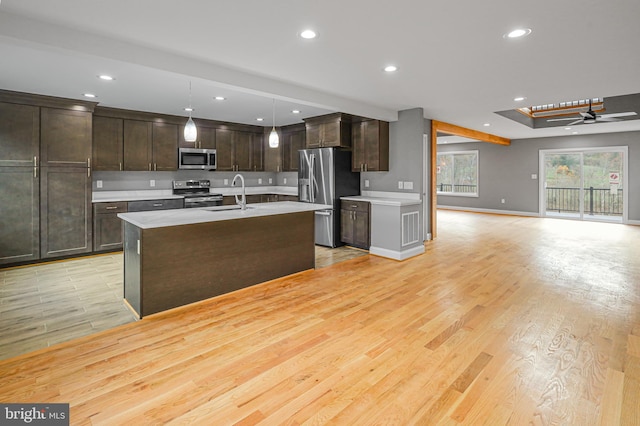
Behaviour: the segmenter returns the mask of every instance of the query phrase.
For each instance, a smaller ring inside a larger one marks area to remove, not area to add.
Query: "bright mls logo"
[[[4,404],[0,403],[0,424],[5,425],[24,425],[26,424],[48,426],[69,426],[69,404]]]

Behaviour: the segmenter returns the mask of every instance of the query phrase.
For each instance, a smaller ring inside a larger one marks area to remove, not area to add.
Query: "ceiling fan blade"
[[[624,112],[622,113],[618,113],[604,114],[599,116],[599,117],[606,118],[616,118],[620,117],[633,116],[638,114],[635,112]]]
[[[551,122],[562,121],[576,120],[576,117],[571,117],[569,118],[563,118],[551,119],[547,119],[547,122]]]
[[[624,121],[619,118],[603,116],[599,116],[597,119],[598,122],[613,122]]]

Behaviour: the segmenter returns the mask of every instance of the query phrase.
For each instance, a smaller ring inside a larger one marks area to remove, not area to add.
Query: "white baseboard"
[[[628,219],[627,224],[631,225],[640,226],[640,220],[629,220]]]
[[[534,217],[540,217],[540,214],[536,212],[510,211],[504,210],[499,210],[478,208],[466,207],[450,206],[438,205],[437,208],[440,209],[464,211],[483,213],[487,213],[509,215],[523,216]]]
[[[376,247],[371,246],[369,250],[370,254],[393,259],[401,261],[424,253],[425,249],[424,245],[420,245],[406,250],[401,251],[397,251]]]

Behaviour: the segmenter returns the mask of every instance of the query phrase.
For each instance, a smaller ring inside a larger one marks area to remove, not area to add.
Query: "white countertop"
[[[155,200],[162,199],[180,199],[185,197],[178,195],[174,195],[172,190],[137,190],[135,191],[94,191],[92,194],[92,202],[107,202],[130,201]],[[246,195],[274,194],[283,195],[298,195],[298,188],[285,186],[259,186],[255,187],[245,187]],[[219,188],[210,188],[210,193],[226,195],[231,195],[240,194],[241,189],[238,187],[223,187]]]
[[[358,196],[351,196],[341,197],[341,200],[354,201],[363,201],[371,203],[373,205],[381,205],[403,207],[403,206],[418,205],[422,202],[418,194],[414,193],[378,192],[380,191],[362,191],[362,195]]]
[[[119,213],[118,217],[140,228],[145,229],[210,222],[293,213],[318,210],[331,209],[331,205],[316,204],[286,201],[281,202],[248,204],[246,210],[235,209],[231,210],[219,210],[223,208],[230,208],[234,206],[224,206],[151,211],[124,213]]]

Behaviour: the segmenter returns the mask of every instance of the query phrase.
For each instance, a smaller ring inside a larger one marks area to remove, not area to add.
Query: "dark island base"
[[[126,301],[141,317],[202,300],[315,267],[314,224],[314,212],[311,211],[159,228],[141,229],[125,221],[125,238],[124,257],[125,263],[124,296]],[[138,239],[140,243],[140,255],[138,251]]]

